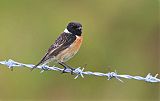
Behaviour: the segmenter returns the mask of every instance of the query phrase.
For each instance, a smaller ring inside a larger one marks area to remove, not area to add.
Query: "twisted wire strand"
[[[116,71],[112,72],[104,73],[98,72],[84,71],[84,68],[79,67],[77,68],[73,71],[73,73],[76,74],[75,78],[73,79],[77,79],[80,75],[83,79],[84,77],[84,75],[89,75],[100,76],[107,77],[109,81],[111,78],[115,78],[121,82],[124,82],[119,78],[131,79],[140,80],[153,83],[158,82],[160,82],[160,79],[158,78],[158,74],[157,74],[154,76],[151,75],[151,73],[148,73],[146,77],[137,76],[125,75],[126,74],[122,75],[118,74]],[[14,61],[14,60],[9,59],[9,60],[4,61],[0,61],[0,64],[5,65],[9,68],[14,69],[12,68],[19,67],[24,67],[33,68],[34,65],[32,64],[26,64]],[[39,69],[41,69],[41,73],[42,73],[46,70],[61,71],[61,73],[64,69],[58,67],[52,66],[54,67],[50,67],[46,65],[42,65],[37,67]],[[70,73],[72,70],[68,68],[65,71],[65,72]]]

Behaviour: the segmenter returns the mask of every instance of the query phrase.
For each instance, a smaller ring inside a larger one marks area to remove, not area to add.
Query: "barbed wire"
[[[112,79],[110,78],[115,78],[121,82],[124,82],[119,78],[131,79],[140,80],[153,83],[158,82],[160,82],[160,79],[156,77],[158,77],[158,74],[157,74],[154,76],[151,75],[151,73],[147,74],[147,76],[145,77],[137,76],[125,75],[121,75],[116,72],[117,71],[105,73],[98,72],[84,71],[84,68],[79,67],[74,70],[72,70],[68,68],[64,71],[68,73],[74,72],[73,73],[76,75],[74,79],[77,79],[80,75],[83,79],[84,77],[84,75],[89,75],[100,76],[107,77],[108,80]],[[11,68],[13,71],[13,68],[18,67],[24,67],[33,68],[34,65],[32,64],[26,64],[14,61],[10,59],[5,61],[0,61],[0,64],[5,65],[9,68]],[[41,73],[42,73],[47,70],[60,71],[61,71],[61,72],[65,70],[63,69],[58,67],[52,66],[54,67],[50,67],[46,65],[42,65],[37,67],[39,69],[41,69]]]

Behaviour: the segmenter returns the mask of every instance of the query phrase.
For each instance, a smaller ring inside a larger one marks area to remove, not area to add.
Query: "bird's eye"
[[[78,27],[76,26],[71,26],[71,28],[76,29]]]

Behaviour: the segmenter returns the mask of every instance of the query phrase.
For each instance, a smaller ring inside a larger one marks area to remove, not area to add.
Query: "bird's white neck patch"
[[[71,32],[69,32],[67,28],[63,31],[66,33],[70,33],[71,34]]]

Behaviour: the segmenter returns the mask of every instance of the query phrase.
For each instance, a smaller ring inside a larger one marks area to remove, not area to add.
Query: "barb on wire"
[[[84,71],[84,68],[79,67],[77,68],[73,71],[70,69],[68,68],[64,71],[68,73],[72,72],[77,75],[75,77],[74,79],[77,79],[80,75],[83,79],[84,77],[84,75],[89,75],[100,76],[107,77],[109,81],[111,78],[115,78],[121,82],[123,82],[120,78],[130,79],[141,80],[148,82],[153,82],[151,83],[160,82],[160,79],[156,77],[158,77],[158,74],[157,74],[154,76],[150,75],[152,74],[150,73],[145,77],[137,76],[125,75],[121,75],[116,72],[117,71],[105,73],[98,72]],[[33,68],[34,65],[32,64],[26,64],[17,62],[10,59],[7,61],[0,61],[0,64],[8,66],[8,68],[11,68],[12,69],[16,67],[24,67]],[[61,72],[65,69],[63,69],[58,67],[52,66],[54,67],[50,67],[46,65],[43,65],[39,66],[36,68],[41,69],[41,73],[45,71],[46,70],[62,71]]]

